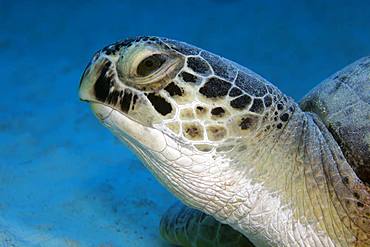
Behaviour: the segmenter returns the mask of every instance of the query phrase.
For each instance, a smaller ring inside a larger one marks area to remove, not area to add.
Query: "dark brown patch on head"
[[[217,97],[226,96],[231,86],[232,85],[228,82],[218,78],[214,77],[213,77],[209,79],[208,80],[199,90],[199,92],[208,98],[212,98]]]
[[[246,95],[243,95],[231,101],[230,104],[233,108],[239,109],[243,109],[248,105],[249,105],[252,100],[250,96]]]
[[[211,113],[212,115],[221,117],[225,114],[225,110],[221,107],[215,107],[217,108],[213,108],[211,111]]]
[[[205,111],[205,107],[199,106],[196,107],[197,111],[204,112]]]
[[[259,114],[263,113],[264,109],[264,105],[262,99],[255,99],[254,98],[253,103],[249,110],[252,112],[259,113]]]
[[[147,97],[157,112],[164,116],[172,112],[172,107],[170,103],[169,103],[163,98],[161,96],[154,93],[153,93],[146,94]]]
[[[196,83],[198,79],[198,77],[194,75],[184,71],[183,73],[182,71],[180,75],[184,81],[187,82]]]
[[[353,194],[356,199],[359,199],[360,197],[360,195],[356,192],[353,193]]]
[[[176,96],[174,95],[181,96],[183,95],[183,89],[182,89],[173,82],[171,82],[171,83],[167,85],[164,89],[171,95],[169,96]]]
[[[214,141],[222,140],[226,136],[227,132],[227,130],[222,126],[217,125],[213,126],[208,126],[206,130],[207,130],[207,135],[209,140]]]
[[[266,95],[264,98],[264,101],[265,107],[268,107],[272,105],[272,97],[270,95]]]
[[[287,113],[285,113],[280,116],[280,120],[284,122],[288,121],[289,117],[289,114]]]
[[[125,89],[122,100],[121,99],[121,103],[120,105],[123,112],[127,113],[130,108],[130,105],[132,97],[132,93],[129,89]]]
[[[195,72],[199,74],[205,75],[209,75],[211,72],[209,65],[207,64],[205,60],[199,57],[189,57],[187,60],[187,66],[193,70]]]
[[[255,126],[257,124],[258,118],[254,116],[246,116],[242,118],[239,124],[239,125],[242,130],[246,130],[251,128]]]
[[[99,100],[103,102],[106,100],[109,94],[110,89],[114,84],[113,78],[107,74],[111,65],[111,63],[110,61],[106,61],[103,66],[101,70],[100,74],[94,85],[94,87],[95,97]]]
[[[109,94],[106,100],[107,103],[112,105],[116,105],[118,100],[119,94],[120,96],[120,91],[115,90]]]
[[[242,91],[238,88],[234,87],[230,90],[229,95],[230,97],[234,97],[238,96],[242,94]]]
[[[132,106],[132,110],[136,109],[135,108],[136,103],[138,98],[139,97],[135,94],[133,97]]]
[[[278,123],[276,127],[279,129],[281,129],[283,125],[281,124],[283,123]]]
[[[203,118],[207,115],[208,111],[208,109],[206,107],[202,106],[198,106],[195,108],[195,112],[198,118]]]
[[[204,135],[203,127],[198,123],[184,123],[183,126],[183,133],[186,138],[190,140],[202,140]]]

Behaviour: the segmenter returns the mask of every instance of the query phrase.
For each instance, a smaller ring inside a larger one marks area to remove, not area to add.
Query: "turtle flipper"
[[[160,231],[162,238],[163,238],[173,244],[188,247],[254,247],[254,245],[243,235],[229,226],[230,225],[223,224],[219,222],[211,216],[192,208],[186,206],[179,202],[177,202],[166,211],[160,222]]]

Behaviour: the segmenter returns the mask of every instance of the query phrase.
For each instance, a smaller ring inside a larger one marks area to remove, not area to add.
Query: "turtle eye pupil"
[[[154,65],[153,61],[149,60],[147,60],[146,62],[145,60],[145,65],[148,67],[152,67]]]
[[[164,56],[160,54],[155,54],[148,57],[141,61],[137,68],[137,75],[142,76],[147,76],[158,70],[164,63],[166,60],[165,56]]]

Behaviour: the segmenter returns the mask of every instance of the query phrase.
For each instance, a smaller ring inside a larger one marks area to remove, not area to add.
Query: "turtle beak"
[[[93,59],[87,66],[81,77],[79,88],[79,94],[80,100],[84,101],[101,103],[105,101],[105,100],[108,95],[110,87],[111,87],[110,82],[106,76],[107,71],[109,70],[110,62],[107,58],[98,57],[97,59]]]
[[[92,84],[90,83],[89,83],[87,78],[91,71],[92,64],[90,61],[89,63],[85,69],[81,77],[79,85],[79,94],[80,100],[84,101],[88,101],[88,92],[91,90],[87,90],[87,85]]]
[[[98,64],[91,61],[90,61],[86,68],[85,69],[81,77],[79,87],[79,94],[80,100],[85,101],[93,101],[94,99],[93,94],[94,96],[94,85],[96,81],[97,76],[96,73],[96,69],[95,69]]]

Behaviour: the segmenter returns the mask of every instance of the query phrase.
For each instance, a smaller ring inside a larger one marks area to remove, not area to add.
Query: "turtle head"
[[[90,102],[94,113],[103,123],[115,132],[140,142],[140,145],[149,146],[161,146],[158,138],[150,138],[147,132],[165,133],[177,142],[191,145],[201,149],[209,149],[209,143],[223,138],[226,134],[226,129],[221,126],[217,127],[213,125],[206,130],[205,121],[215,122],[228,114],[224,108],[210,101],[203,95],[204,100],[198,100],[200,86],[212,72],[208,63],[199,56],[201,50],[185,43],[154,37],[140,37],[133,39],[128,39],[108,46],[97,52],[85,70],[80,83],[80,99]],[[213,94],[218,93],[216,89],[209,89],[208,91],[214,90]],[[207,138],[207,130],[210,134]]]
[[[317,226],[325,226],[324,216],[315,214],[321,211],[320,207],[306,210],[300,206],[312,205],[311,194],[318,198],[330,198],[320,201],[331,212],[335,212],[337,204],[326,204],[332,197],[330,184],[336,185],[335,194],[343,194],[347,204],[353,199],[361,209],[367,204],[356,200],[365,197],[358,193],[351,195],[348,189],[338,185],[350,183],[350,170],[345,168],[344,159],[339,156],[339,147],[329,143],[331,137],[325,137],[325,126],[320,127],[320,123],[297,108],[295,103],[263,78],[249,70],[221,57],[181,42],[155,37],[140,37],[115,43],[97,52],[83,74],[80,85],[80,98],[90,103],[95,114],[114,134],[130,147],[163,185],[189,206],[200,210],[233,227],[266,243],[276,239],[271,245],[294,245],[289,236],[298,234],[292,230],[286,235],[286,229],[303,229],[300,236],[313,236],[312,240],[326,237]],[[337,167],[348,173],[343,181],[332,167]],[[338,217],[353,211],[339,211]],[[354,214],[360,220],[364,214]],[[341,222],[340,218],[335,218],[335,222]]]
[[[91,103],[94,113],[105,123],[110,121],[108,116],[119,116],[123,119],[134,122],[136,126],[157,130],[166,134],[177,142],[183,143],[191,146],[199,151],[209,151],[235,137],[245,136],[258,128],[267,107],[271,106],[272,98],[265,85],[258,76],[249,70],[249,74],[238,71],[237,65],[218,56],[182,42],[156,37],[139,37],[134,39],[129,39],[109,45],[96,53],[85,70],[80,83],[80,98]],[[123,126],[118,127],[111,123],[108,127],[120,130]],[[235,85],[240,77],[243,85]],[[126,133],[131,136],[136,136],[141,133]],[[242,89],[250,90],[247,95]],[[245,85],[245,79],[251,85]],[[148,139],[151,143],[156,140]]]
[[[149,37],[140,37],[115,43],[97,52],[83,74],[80,85],[80,98],[91,103],[95,115],[116,135],[135,151],[149,169],[173,192],[193,206],[196,201],[205,203],[209,198],[198,200],[188,197],[201,196],[206,188],[201,189],[202,185],[206,186],[208,182],[216,183],[215,178],[225,181],[222,177],[226,173],[222,171],[230,162],[231,157],[245,149],[245,139],[252,139],[274,127],[281,128],[281,121],[287,121],[272,112],[276,107],[274,97],[282,100],[277,89],[256,74],[225,59],[185,43],[163,38]],[[191,189],[187,188],[190,181],[199,185]],[[278,120],[270,127],[271,117]],[[190,190],[203,190],[198,193],[189,193]],[[286,110],[285,103],[279,111]]]

